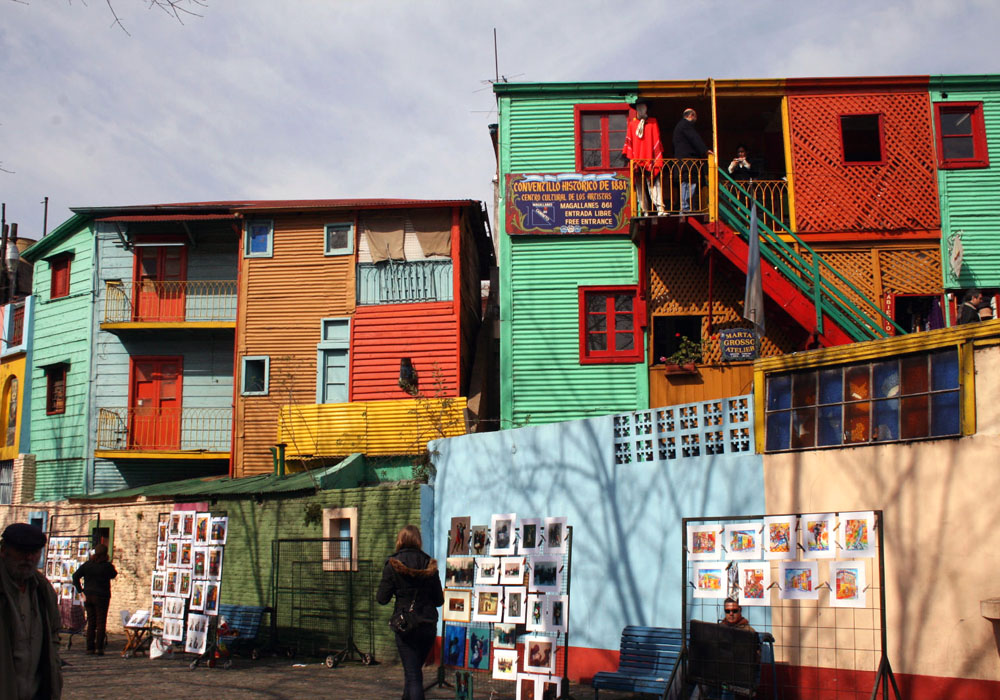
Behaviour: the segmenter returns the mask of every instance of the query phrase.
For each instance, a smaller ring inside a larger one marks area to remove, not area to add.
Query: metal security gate
[[[333,666],[345,659],[355,659],[367,664],[374,660],[374,605],[375,567],[372,561],[354,559],[352,538],[309,538],[304,539],[281,539],[272,541],[273,602],[276,643],[299,655],[310,656],[327,656],[328,665]]]

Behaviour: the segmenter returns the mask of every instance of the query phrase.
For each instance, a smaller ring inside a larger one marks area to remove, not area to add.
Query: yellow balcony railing
[[[749,180],[740,182],[739,185],[750,194],[750,198],[736,186],[727,181],[720,182],[720,186],[725,188],[735,195],[740,202],[749,208],[753,201],[757,201],[759,221],[773,230],[790,227],[788,184],[786,180]]]
[[[194,281],[108,281],[105,288],[104,323],[122,323],[149,322],[158,323],[235,322],[237,301],[236,280],[198,280]]]
[[[228,408],[172,408],[118,407],[99,409],[96,447],[98,451],[194,451],[220,453],[229,453],[232,422],[232,410]]]

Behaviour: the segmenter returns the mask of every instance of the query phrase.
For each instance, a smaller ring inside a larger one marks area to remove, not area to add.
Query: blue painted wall
[[[622,628],[628,624],[679,627],[681,622],[682,517],[764,513],[762,457],[753,454],[752,414],[745,403],[738,416],[727,410],[730,400],[692,404],[700,411],[697,425],[681,428],[677,406],[670,425],[656,417],[662,409],[436,440],[429,445],[436,470],[434,528],[436,551],[441,555],[452,516],[471,516],[473,525],[489,524],[491,514],[513,512],[520,517],[567,516],[573,532],[570,644],[598,649],[617,649]],[[700,437],[699,456],[661,459],[659,449],[672,437],[679,451],[683,436],[696,434]],[[707,434],[723,430],[722,454],[705,455]],[[721,402],[723,425],[706,425],[703,417]],[[733,430],[744,431],[738,444],[728,439]]]

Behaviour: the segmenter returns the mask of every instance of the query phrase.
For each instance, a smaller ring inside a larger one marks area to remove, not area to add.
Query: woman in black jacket
[[[72,578],[76,590],[84,592],[87,621],[87,653],[103,655],[106,636],[106,619],[111,598],[110,581],[118,575],[114,565],[109,562],[107,545],[99,543],[90,559],[77,569]],[[81,587],[81,577],[85,581]]]
[[[424,700],[422,666],[434,644],[436,636],[438,614],[436,608],[443,604],[443,593],[438,572],[437,562],[421,550],[422,542],[420,531],[416,526],[408,525],[400,530],[396,542],[396,552],[386,561],[376,597],[379,604],[385,605],[395,596],[394,614],[411,608],[420,620],[420,624],[411,632],[404,634],[396,633],[396,644],[404,669],[404,687],[403,700]]]

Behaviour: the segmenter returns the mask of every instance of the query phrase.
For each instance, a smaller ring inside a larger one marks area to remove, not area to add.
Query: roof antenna
[[[495,78],[496,82],[499,82],[498,60],[497,41],[497,34],[495,26],[493,29],[494,46],[495,68]]]

